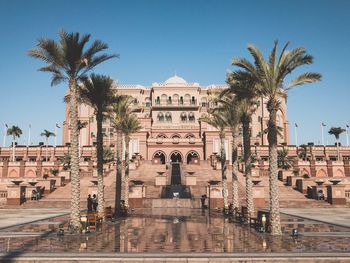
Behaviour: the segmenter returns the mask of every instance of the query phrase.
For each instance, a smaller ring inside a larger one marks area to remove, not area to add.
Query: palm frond
[[[287,90],[291,89],[293,87],[307,83],[312,83],[321,81],[322,75],[318,73],[312,73],[308,72],[300,75],[291,81],[286,89]]]

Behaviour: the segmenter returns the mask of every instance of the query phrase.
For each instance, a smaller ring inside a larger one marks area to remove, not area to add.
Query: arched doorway
[[[153,159],[159,159],[159,160],[161,164],[165,164],[166,157],[164,153],[165,152],[159,151],[158,151],[153,155]]]
[[[170,156],[170,161],[173,163],[181,163],[182,161],[182,156],[180,152],[176,151],[174,151]]]
[[[187,160],[187,164],[191,164],[193,160],[193,159],[197,159],[198,161],[199,157],[199,154],[195,151],[190,151],[187,155],[186,162]]]

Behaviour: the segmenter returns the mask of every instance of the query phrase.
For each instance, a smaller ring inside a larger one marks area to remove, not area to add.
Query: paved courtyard
[[[50,209],[24,209],[20,210],[2,209],[0,215],[0,261],[20,257],[50,258],[75,257],[101,257],[112,258],[116,256],[128,258],[139,257],[186,257],[209,258],[213,256],[226,258],[249,257],[255,256],[268,258],[272,256],[286,258],[302,257],[306,258],[315,257],[345,258],[350,259],[350,224],[346,221],[350,214],[349,209],[285,209],[281,217],[282,223],[283,237],[273,237],[264,233],[259,233],[252,229],[224,218],[220,212],[214,211],[209,212],[198,209],[136,209],[130,217],[115,221],[105,223],[101,231],[78,235],[70,235],[66,229],[65,236],[57,236],[58,229],[66,226],[69,211]],[[348,227],[319,222],[325,219],[332,221],[336,220],[337,224],[347,223]],[[298,228],[301,235],[297,238],[290,237],[293,228]],[[295,217],[290,214],[296,214],[303,217]]]

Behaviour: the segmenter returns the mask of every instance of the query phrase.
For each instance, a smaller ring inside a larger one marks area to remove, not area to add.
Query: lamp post
[[[325,147],[324,136],[324,132],[323,127],[327,126],[322,122],[321,125],[322,140],[323,147],[324,145]]]
[[[8,125],[6,124],[4,124],[4,130],[3,143],[3,147],[7,146],[6,145],[6,140]]]
[[[349,127],[350,126],[346,124],[346,138],[347,146],[349,146],[349,132],[348,134],[349,130],[348,132]]]
[[[29,147],[31,138],[31,124],[29,124],[28,137],[27,143],[27,147]]]
[[[57,129],[62,127],[58,125],[58,122],[57,124],[56,122],[55,127],[54,134],[55,132],[54,138],[55,136],[54,141],[54,147],[56,147],[57,143]]]
[[[297,130],[298,126],[296,122],[295,124],[295,128],[294,126],[295,130],[295,142],[297,148],[298,146],[298,141]]]

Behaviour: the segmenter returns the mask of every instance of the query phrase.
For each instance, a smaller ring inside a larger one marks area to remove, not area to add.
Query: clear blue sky
[[[0,0],[0,77],[1,105],[0,112],[1,142],[2,147],[3,123],[20,126],[24,133],[18,143],[25,143],[27,138],[28,124],[32,124],[32,136],[34,143],[44,140],[38,135],[45,129],[53,130],[56,122],[62,122],[64,117],[63,97],[66,90],[66,85],[51,87],[49,74],[38,72],[37,68],[44,64],[26,56],[27,50],[34,47],[38,38],[43,37],[57,39],[57,32],[61,27],[66,30],[92,34],[93,39],[100,39],[108,43],[110,47],[109,52],[120,54],[120,58],[106,63],[97,68],[96,72],[109,75],[123,83],[149,85],[153,82],[162,82],[176,72],[188,81],[198,82],[202,85],[217,83],[224,83],[227,69],[232,69],[230,63],[233,57],[249,57],[246,47],[250,43],[256,44],[265,54],[270,51],[275,38],[281,42],[290,41],[292,48],[302,45],[315,57],[315,63],[304,70],[320,72],[324,77],[321,83],[303,86],[291,91],[288,98],[288,111],[290,126],[291,142],[294,143],[294,122],[299,124],[298,136],[300,143],[321,141],[321,122],[327,124],[326,131],[332,126],[343,126],[350,124],[349,111],[350,86],[348,80],[350,76],[350,1],[346,0],[236,1],[209,0],[205,1],[172,0],[122,1],[80,1]],[[330,144],[335,142],[334,138],[326,134],[326,140]],[[345,144],[345,134],[340,137]]]

